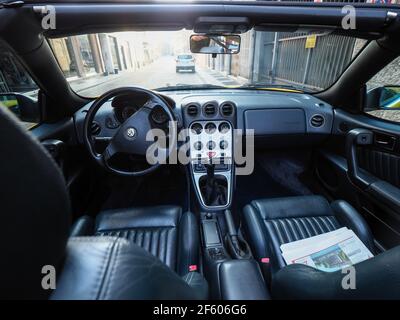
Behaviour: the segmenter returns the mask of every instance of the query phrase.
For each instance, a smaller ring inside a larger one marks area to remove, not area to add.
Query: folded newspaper
[[[344,227],[343,228],[330,232],[301,240],[284,244],[280,246],[283,257],[287,265],[296,263],[308,265],[323,271],[329,272],[333,272],[368,259],[374,256],[351,229]]]

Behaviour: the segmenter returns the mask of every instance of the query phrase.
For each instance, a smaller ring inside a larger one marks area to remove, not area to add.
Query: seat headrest
[[[0,299],[8,298],[46,298],[51,294],[51,290],[43,290],[42,285],[42,279],[46,274],[42,274],[42,268],[47,265],[53,266],[58,270],[61,266],[63,261],[70,223],[70,204],[63,177],[57,165],[36,139],[32,137],[13,115],[1,105],[0,108],[0,213],[2,229],[0,233],[0,252],[1,256],[0,271]]]

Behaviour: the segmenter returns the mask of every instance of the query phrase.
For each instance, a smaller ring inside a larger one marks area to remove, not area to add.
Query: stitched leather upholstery
[[[374,251],[374,246],[372,237],[369,228],[357,211],[344,201],[336,201],[330,204],[323,197],[317,196],[304,196],[300,197],[281,198],[258,200],[252,202],[244,208],[244,231],[249,239],[252,250],[258,260],[265,257],[271,258],[272,270],[276,271],[286,265],[281,255],[280,245],[286,243],[306,238],[335,230],[341,227],[346,226],[354,231],[373,253]]]
[[[132,208],[105,211],[98,216],[92,234],[98,236],[115,236],[123,238],[141,247],[160,259],[164,263],[179,274],[184,275],[188,272],[190,265],[198,265],[199,253],[199,248],[198,225],[195,217],[191,212],[182,213],[181,207],[171,206],[158,206],[154,207]],[[78,221],[75,225],[81,225]],[[80,227],[83,230],[87,229]]]
[[[400,261],[400,245],[374,257],[354,265],[356,277],[356,289],[343,290],[343,280],[344,275],[341,270],[334,272],[324,272],[305,265],[297,264],[290,265],[282,269],[276,273],[272,280],[271,292],[274,299],[312,299],[325,300],[338,299],[342,300],[357,299],[400,299],[400,273],[398,268]]]
[[[52,299],[98,300],[131,299],[206,299],[208,294],[208,287],[206,282],[200,274],[192,272],[183,279],[175,273],[158,259],[146,251],[127,240],[115,237],[76,237],[70,239],[67,246],[67,255],[62,274],[58,280],[56,289],[53,293]]]

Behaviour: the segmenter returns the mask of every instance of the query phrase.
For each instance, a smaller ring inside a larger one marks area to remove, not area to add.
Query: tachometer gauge
[[[137,111],[135,107],[131,106],[126,106],[128,107],[124,107],[121,112],[121,117],[123,121],[124,121],[134,114]]]

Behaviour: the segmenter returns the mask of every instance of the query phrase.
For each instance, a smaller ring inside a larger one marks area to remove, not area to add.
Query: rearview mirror
[[[4,107],[8,109],[18,117],[21,121],[28,122],[40,122],[40,109],[38,103],[33,99],[24,95],[17,93],[0,93],[0,107]]]
[[[369,111],[382,109],[387,110],[396,109],[400,109],[400,86],[384,86],[382,87],[378,87],[368,91],[366,99],[365,111]]]
[[[239,53],[240,49],[240,42],[241,38],[237,35],[204,35],[196,34],[190,36],[190,49],[192,53],[215,54],[235,54]]]

